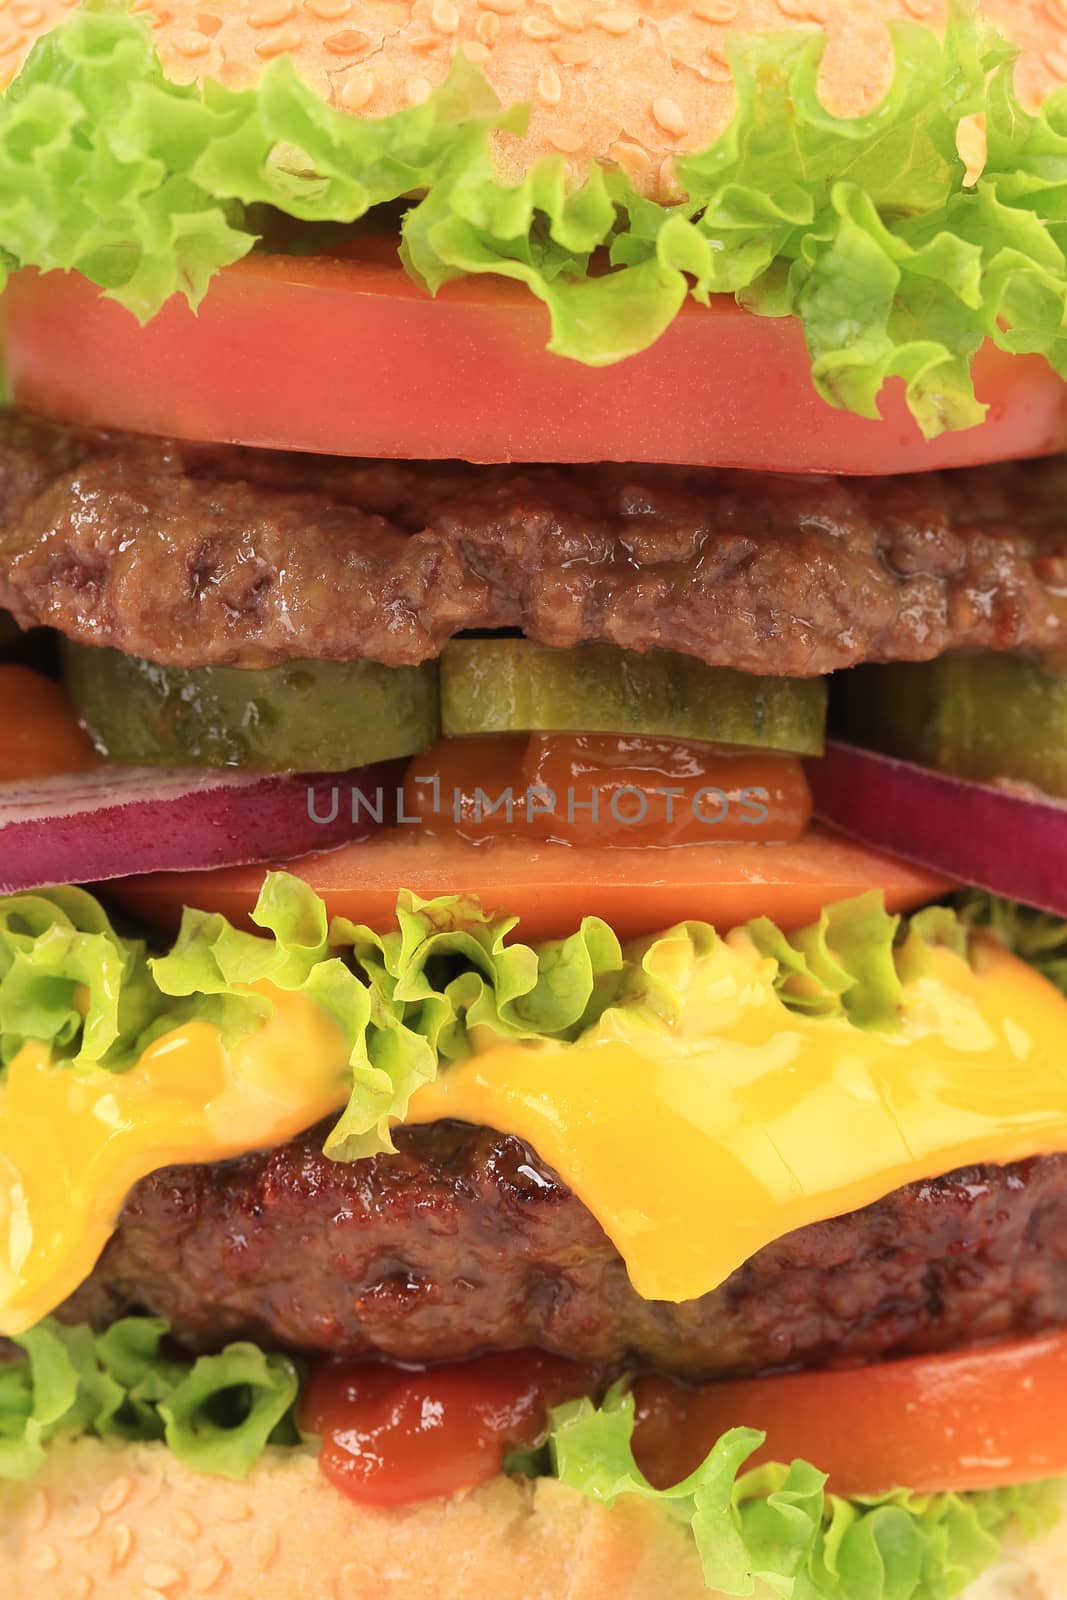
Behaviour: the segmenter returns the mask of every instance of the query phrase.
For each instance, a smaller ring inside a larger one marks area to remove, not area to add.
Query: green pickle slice
[[[432,743],[440,731],[436,663],[396,668],[369,661],[303,661],[261,670],[230,668],[170,669],[111,650],[64,643],[64,674],[73,703],[100,752],[117,763],[181,766],[232,767],[266,771],[339,771],[417,753]]]
[[[569,732],[656,736],[815,756],[823,751],[826,709],[826,680],[759,677],[730,669],[709,666],[690,656],[662,651],[640,654],[607,644],[592,644],[563,649],[544,647],[522,638],[455,639],[446,646],[440,661],[442,730],[449,737],[512,732]]]
[[[1029,658],[995,653],[948,655],[929,662],[858,667],[834,677],[835,716],[845,736],[892,755],[975,781],[1014,780],[1032,785],[1052,795],[1067,797],[1067,677],[1051,674]]]

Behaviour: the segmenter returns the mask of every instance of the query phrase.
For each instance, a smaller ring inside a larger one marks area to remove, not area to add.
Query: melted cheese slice
[[[773,969],[742,932],[698,956],[685,938],[657,946],[660,972],[680,1001],[673,1026],[655,1022],[640,1008],[609,1013],[581,1045],[502,1046],[494,1037],[476,1039],[477,1054],[417,1092],[409,1121],[459,1118],[523,1137],[592,1210],[624,1258],[634,1285],[645,1298],[684,1301],[713,1290],[750,1255],[795,1228],[869,1204],[903,1184],[979,1161],[1002,1163],[1067,1149],[1067,1000],[1034,971],[992,944],[976,947],[974,969],[946,951],[935,953],[933,974],[911,986],[903,1030],[894,1034],[862,1032],[843,1020],[814,1019],[787,1011],[773,989]],[[140,1178],[171,1163],[213,1161],[284,1141],[344,1104],[352,1081],[344,1041],[337,1027],[306,999],[273,991],[274,1018],[231,1052],[212,1027],[195,1022],[161,1037],[127,1073],[77,1072],[31,1045],[14,1060],[0,1095],[0,1334],[18,1334],[52,1310],[88,1276],[115,1225],[127,1192]]]
[[[228,1051],[215,1027],[197,1021],[163,1035],[128,1072],[79,1071],[52,1062],[43,1047],[27,1045],[12,1062],[0,1099],[0,1335],[20,1334],[54,1309],[87,1278],[112,1232],[128,1191],[139,1179],[169,1164],[215,1160],[282,1142],[344,1105],[352,1087],[347,1047],[340,1029],[311,1001],[270,988],[275,1013],[261,1029]]]
[[[901,1185],[975,1162],[1001,1163],[1067,1150],[1067,1000],[1040,975],[996,946],[978,947],[975,971],[947,950],[935,953],[935,975],[916,983],[902,1033],[862,1032],[844,1020],[811,1018],[786,1011],[774,994],[770,970],[742,933],[719,946],[674,1031],[628,1031],[624,1019],[607,1019],[595,1042],[558,1049],[495,1048],[445,1072],[415,1097],[410,1120],[459,1119],[518,1135],[552,1166],[593,1212],[624,1259],[635,1288],[645,1298],[681,1302],[711,1291],[758,1250],[796,1228],[871,1204]]]

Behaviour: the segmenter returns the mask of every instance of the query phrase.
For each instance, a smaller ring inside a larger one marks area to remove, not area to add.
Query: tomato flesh
[[[642,1467],[657,1487],[678,1482],[703,1460],[718,1438],[731,1427],[743,1425],[766,1431],[767,1441],[752,1463],[805,1459],[829,1474],[829,1488],[844,1496],[880,1493],[901,1486],[922,1492],[979,1490],[1051,1477],[1067,1471],[1067,1335],[1061,1333],[958,1352],[893,1361],[869,1367],[783,1375],[688,1388],[663,1377],[642,1378],[636,1387]]]
[[[662,848],[707,843],[795,842],[803,834],[811,815],[810,789],[798,758],[747,752],[723,753],[712,746],[666,739],[572,734],[536,734],[498,737],[443,739],[409,763],[404,787],[404,813],[430,832],[455,834],[472,842],[511,837],[581,846]]]
[[[703,844],[659,851],[531,844],[521,840],[498,840],[475,845],[456,837],[434,837],[413,826],[380,831],[362,842],[275,865],[300,875],[323,897],[330,912],[383,930],[394,926],[397,891],[403,886],[424,898],[460,892],[478,896],[486,908],[519,916],[521,939],[534,940],[572,933],[586,914],[604,917],[622,939],[641,936],[689,919],[707,920],[724,930],[764,914],[785,928],[796,928],[816,919],[824,905],[878,887],[891,910],[907,910],[943,895],[953,885],[946,879],[851,843],[814,826],[794,845]],[[109,883],[108,892],[138,916],[164,929],[178,926],[183,905],[219,912],[242,925],[257,902],[267,865],[200,872],[148,874]]]
[[[13,782],[86,771],[99,765],[100,760],[71,707],[62,686],[22,665],[0,665],[0,782]]]
[[[1067,1471],[1067,1335],[1061,1333],[989,1347],[852,1368],[690,1386],[660,1376],[641,1376],[633,1386],[635,1406],[634,1453],[640,1468],[657,1488],[670,1487],[698,1467],[724,1433],[739,1425],[765,1430],[768,1441],[749,1464],[805,1459],[827,1473],[831,1491],[846,1496],[872,1495],[903,1487],[919,1492],[972,1491],[1044,1479]],[[337,1488],[360,1503],[394,1507],[471,1489],[500,1473],[508,1450],[533,1447],[545,1436],[550,1408],[570,1398],[601,1395],[607,1379],[603,1369],[528,1349],[411,1371],[377,1363],[324,1362],[314,1369],[301,1401],[299,1419],[303,1431],[321,1436],[320,1469]]]
[[[613,366],[594,369],[547,353],[548,312],[526,289],[495,278],[459,279],[431,299],[394,260],[285,256],[258,251],[216,276],[196,315],[176,296],[144,327],[77,273],[14,273],[3,298],[5,357],[15,403],[62,420],[175,436],[344,455],[484,461],[645,461],[797,472],[895,473],[1034,456],[1067,447],[1067,387],[1039,356],[1008,356],[987,344],[975,361],[975,389],[990,410],[982,426],[925,441],[908,411],[898,379],[886,388],[880,421],[829,407],[815,392],[802,329],[794,318],[760,319],[721,296],[708,308],[690,302],[653,348]]]

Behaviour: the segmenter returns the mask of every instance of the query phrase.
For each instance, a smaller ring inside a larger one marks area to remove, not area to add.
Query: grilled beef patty
[[[138,1183],[97,1269],[60,1315],[101,1325],[132,1309],[166,1316],[185,1345],[204,1350],[243,1336],[275,1348],[353,1356],[373,1353],[404,1361],[429,1361],[527,1345],[608,1363],[623,1362],[695,1378],[932,1352],[1067,1323],[1067,1156],[1049,1157],[1004,1167],[980,1166],[904,1188],[860,1212],[799,1230],[761,1251],[717,1291],[684,1305],[643,1301],[631,1287],[619,1256],[585,1206],[521,1140],[453,1122],[398,1130],[399,1154],[339,1165],[321,1155],[322,1127],[278,1149],[218,1164],[172,1167]],[[710,1215],[693,1223],[715,1229]]]
[[[1063,459],[889,479],[836,479],[630,466],[528,468],[348,461],[87,432],[7,411],[0,416],[0,603],[25,625],[46,624],[82,642],[109,646],[170,666],[265,665],[299,658],[369,658],[396,665],[432,658],[461,630],[515,628],[549,646],[604,640],[641,651],[660,646],[759,674],[820,675],[864,661],[927,659],[955,647],[1062,652],[1067,635],[1067,464]]]

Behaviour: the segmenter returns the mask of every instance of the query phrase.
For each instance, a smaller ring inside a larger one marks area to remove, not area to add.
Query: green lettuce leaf
[[[569,1403],[553,1411],[549,1441],[555,1474],[565,1484],[609,1507],[627,1495],[653,1501],[692,1530],[709,1589],[730,1597],[774,1594],[788,1600],[950,1600],[997,1560],[1006,1537],[1035,1537],[1056,1523],[1062,1502],[1063,1484],[1051,1482],[966,1494],[917,1495],[902,1489],[883,1496],[847,1500],[827,1492],[825,1475],[802,1460],[743,1472],[744,1464],[765,1437],[748,1428],[735,1428],[720,1438],[704,1462],[685,1481],[660,1491],[651,1486],[638,1468],[633,1452],[634,1399],[618,1383],[599,1408],[589,1399]]]
[[[245,1477],[269,1441],[296,1439],[291,1417],[299,1388],[298,1370],[286,1357],[265,1354],[253,1344],[234,1343],[217,1355],[190,1360],[171,1357],[162,1346],[168,1326],[155,1318],[126,1318],[98,1336],[86,1325],[64,1326],[49,1318],[15,1341],[25,1351],[25,1358],[0,1365],[0,1479],[28,1481],[43,1463],[46,1443],[59,1437],[93,1436],[163,1441],[178,1459],[193,1469],[234,1478]]]
[[[176,85],[162,73],[147,23],[102,0],[91,0],[37,45],[0,102],[0,262],[79,271],[144,320],[179,292],[197,306],[215,273],[253,249],[255,208],[265,204],[306,222],[353,223],[375,207],[413,196],[402,223],[401,257],[411,274],[431,291],[461,275],[488,273],[520,281],[549,308],[552,351],[594,366],[618,361],[654,343],[688,298],[728,292],[759,315],[796,315],[805,330],[815,386],[828,403],[874,417],[886,379],[903,379],[911,411],[926,434],[971,426],[985,414],[970,381],[972,358],[987,338],[1010,352],[1039,352],[1067,375],[1067,89],[1057,90],[1033,116],[1024,112],[1012,88],[1013,51],[977,13],[975,0],[955,0],[945,37],[913,22],[892,25],[896,71],[884,100],[862,118],[831,117],[816,92],[824,38],[817,29],[733,39],[728,48],[737,91],[736,116],[710,148],[676,161],[685,200],[670,207],[643,199],[622,172],[593,167],[575,184],[562,157],[542,157],[517,185],[496,177],[492,135],[523,130],[523,107],[503,108],[484,79],[463,57],[426,103],[378,120],[348,116],[324,105],[283,55],[267,65],[255,90]],[[960,124],[979,113],[987,120],[988,161],[973,183],[956,149]]]
[[[854,1026],[892,1032],[900,1027],[906,987],[929,973],[931,950],[944,946],[963,958],[967,953],[967,936],[956,914],[946,906],[931,906],[906,919],[887,914],[882,892],[874,891],[825,907],[816,923],[788,936],[766,917],[749,923],[746,930],[760,951],[777,962],[776,986],[782,1000],[789,1008],[819,1016],[847,1016]]]
[[[78,888],[64,887],[0,898],[0,1067],[7,1065],[28,1040],[44,1043],[56,1058],[68,1060],[73,1067],[118,1066],[131,1060],[130,1047],[149,1025],[160,1007],[142,941],[118,938],[103,909],[91,894]]]
[[[151,963],[153,978],[164,994],[196,1001],[196,1015],[217,1022],[230,1037],[256,1026],[271,1002],[246,990],[260,981],[309,996],[341,1026],[350,1048],[353,1088],[349,1103],[326,1143],[326,1154],[345,1161],[393,1148],[391,1125],[404,1117],[412,1094],[436,1075],[438,1065],[471,1053],[471,1030],[482,1026],[501,1038],[570,1040],[582,1031],[598,982],[623,964],[618,942],[606,925],[590,917],[573,937],[534,948],[505,941],[517,919],[488,916],[474,900],[452,895],[428,901],[402,890],[397,901],[398,932],[382,936],[338,918],[328,929],[324,904],[298,877],[269,874],[252,920],[273,937],[269,941],[235,929],[220,915],[187,911],[173,952]]]
[[[1000,898],[982,891],[975,890],[962,892],[955,900],[960,928],[988,930],[1009,949],[1038,970],[1062,992],[1067,994],[1067,921],[1056,916]]]
[[[490,915],[471,897],[453,894],[426,901],[405,890],[398,895],[396,930],[384,933],[328,916],[322,899],[299,877],[269,872],[252,917],[258,934],[236,928],[220,914],[187,910],[172,950],[153,959],[142,941],[119,935],[96,900],[84,890],[65,889],[0,898],[0,1072],[27,1042],[39,1042],[73,1070],[129,1068],[153,1039],[194,1019],[214,1024],[231,1045],[260,1027],[272,1014],[271,988],[307,997],[338,1025],[346,1042],[351,1073],[351,1098],[324,1146],[330,1158],[349,1161],[393,1148],[392,1127],[405,1119],[411,1097],[440,1070],[494,1041],[572,1043],[602,1028],[632,1037],[635,1027],[654,1039],[665,1030],[715,1029],[720,1003],[711,970],[726,948],[711,926],[693,921],[623,947],[604,921],[587,916],[573,935],[531,946],[517,938],[517,918]],[[953,911],[935,907],[908,920],[888,916],[877,892],[826,908],[816,925],[787,935],[764,918],[737,932],[768,961],[783,1006],[886,1031],[898,1027],[908,984],[927,971],[931,946],[945,943],[965,955],[967,934]]]

